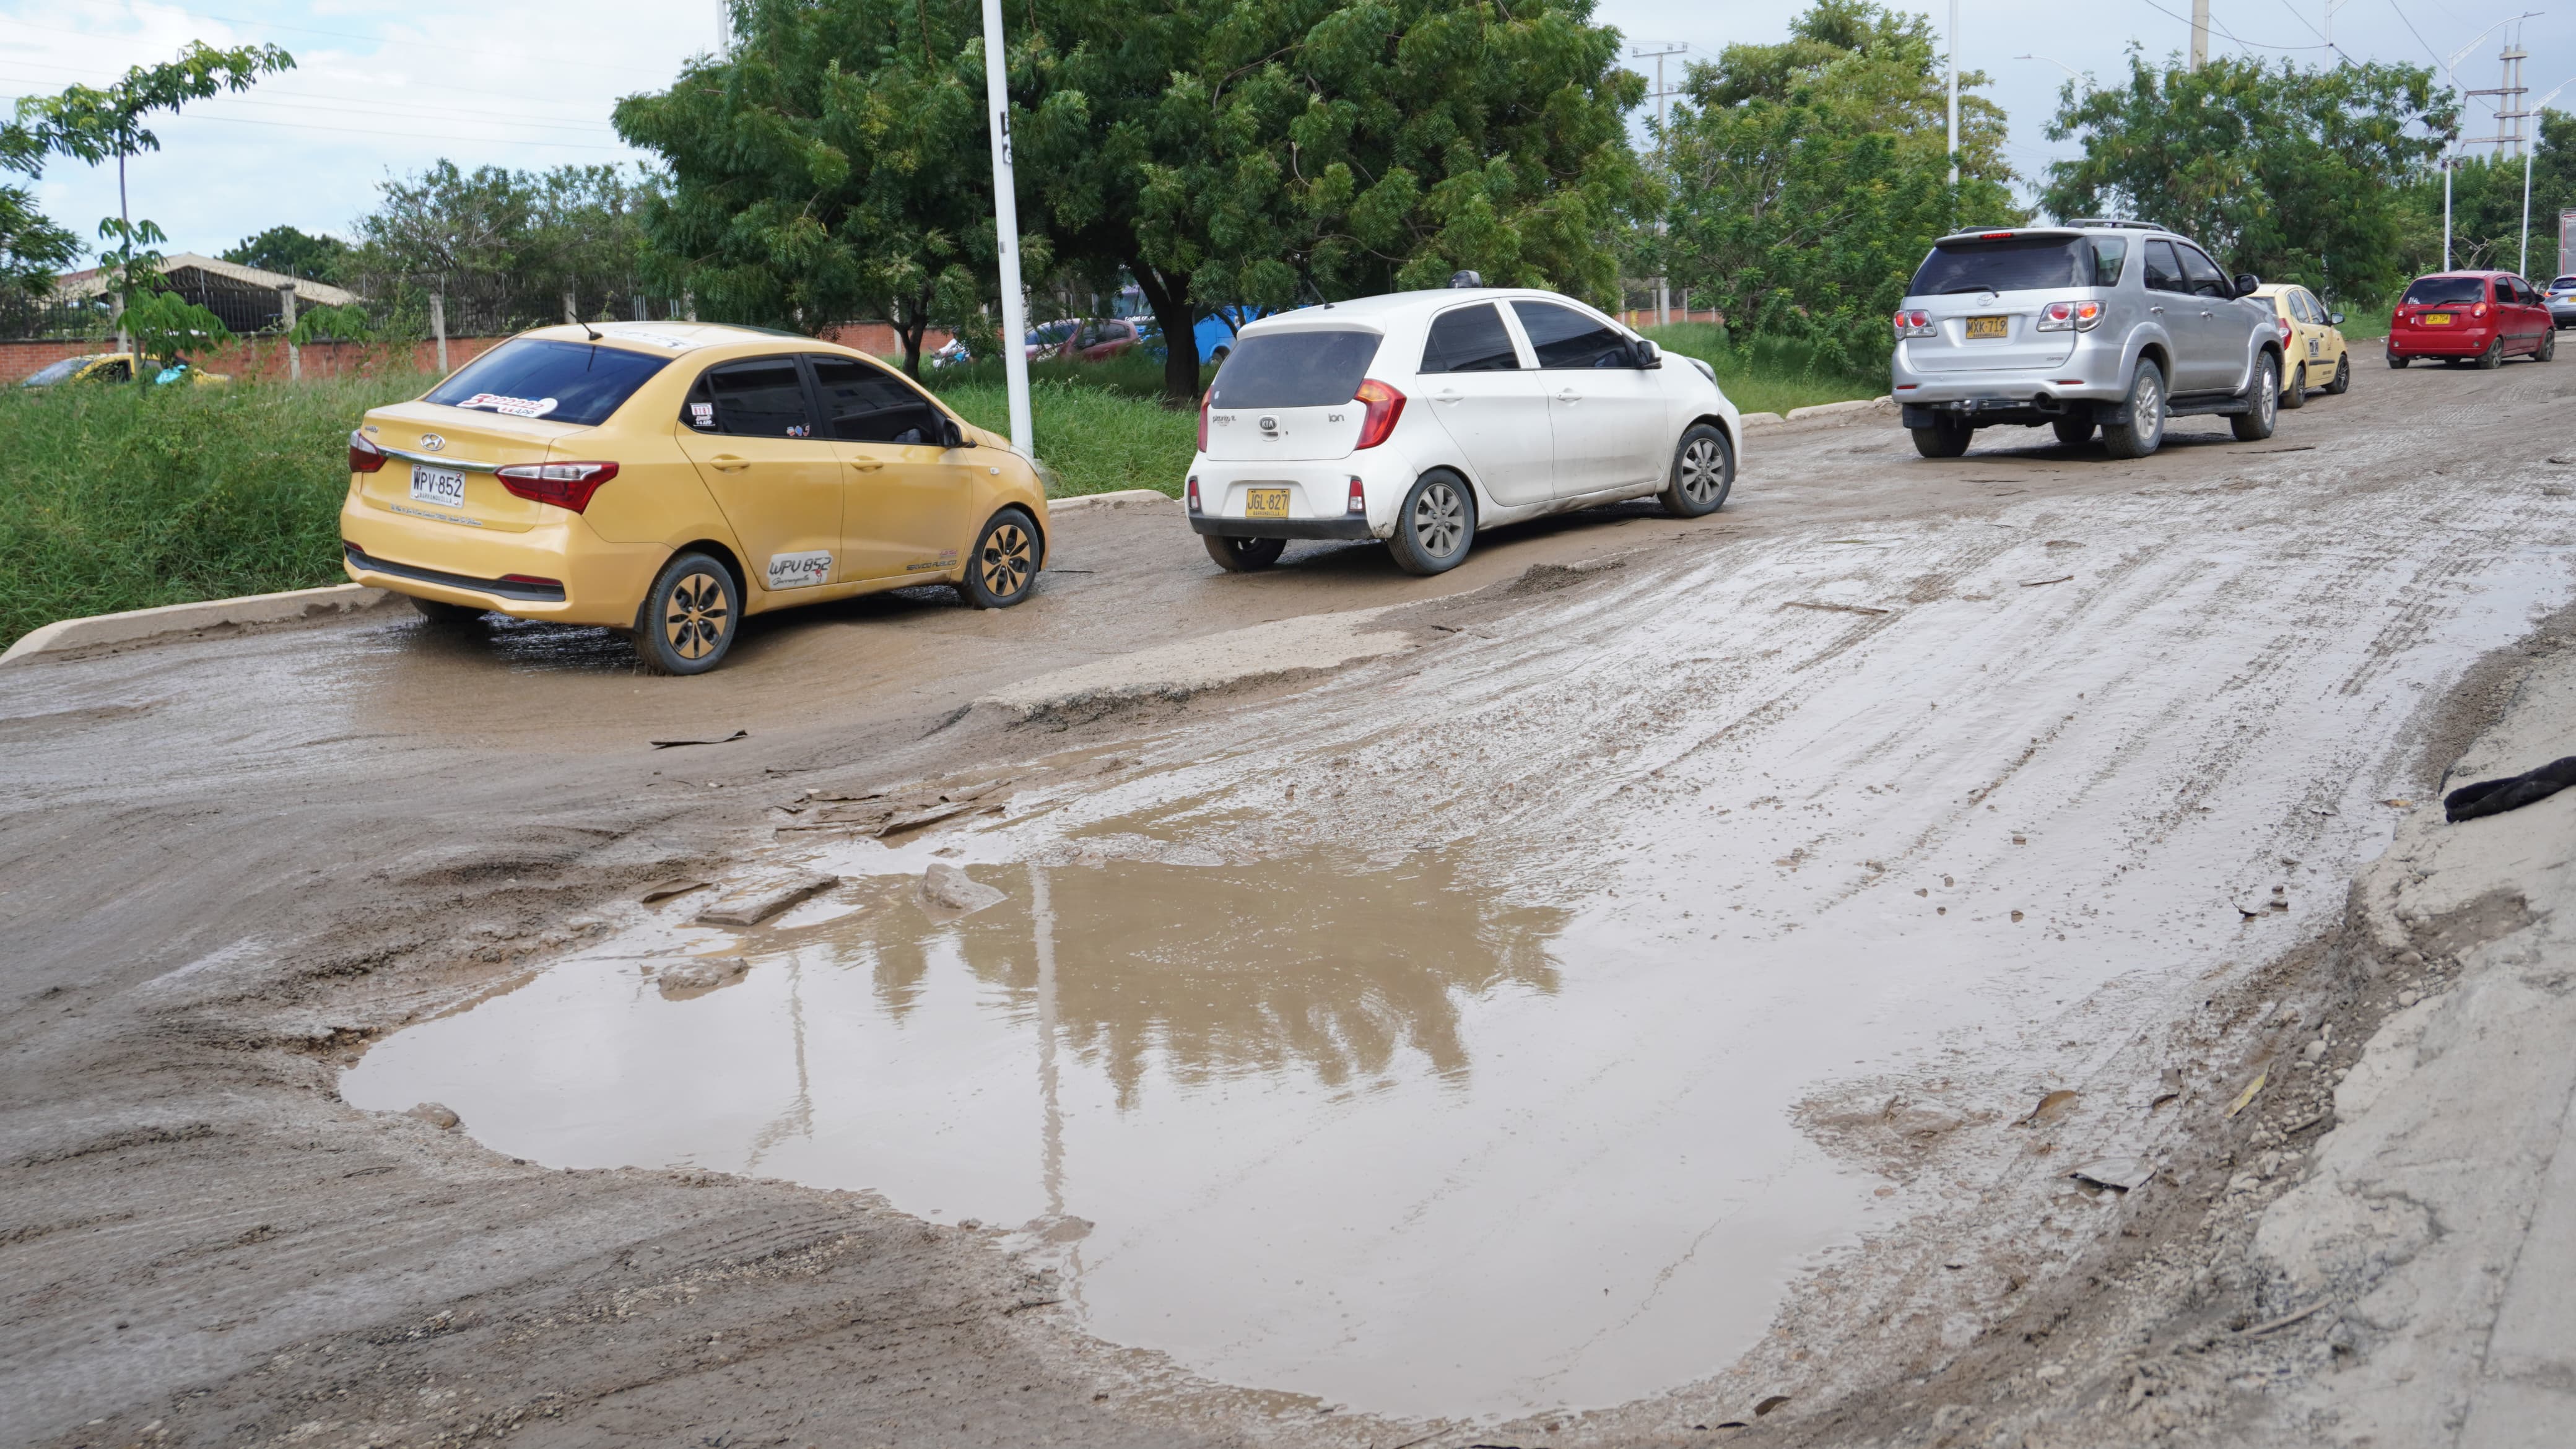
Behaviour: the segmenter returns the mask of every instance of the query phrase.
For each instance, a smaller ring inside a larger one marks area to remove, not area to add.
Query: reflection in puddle
[[[740,937],[690,927],[570,959],[516,991],[380,1043],[341,1083],[352,1104],[385,1111],[444,1101],[487,1146],[557,1166],[690,1165],[882,1192],[906,1211],[1020,1230],[1011,1242],[1059,1270],[1087,1328],[1222,1378],[1400,1413],[1471,1413],[1623,1399],[1707,1370],[1760,1331],[1787,1263],[1840,1230],[1849,1186],[1791,1139],[1776,1101],[1734,1105],[1699,1037],[1642,1025],[1635,984],[1565,980],[1549,955],[1565,914],[1503,905],[1462,883],[1447,859],[1419,854],[1381,870],[1320,858],[1203,867],[1147,861],[975,867],[1007,900],[962,919],[924,904],[914,878],[878,878],[843,889],[844,915]],[[666,993],[653,980],[702,954],[739,952],[751,970],[713,989]],[[1719,1144],[1740,1141],[1762,1165],[1750,1181]]]

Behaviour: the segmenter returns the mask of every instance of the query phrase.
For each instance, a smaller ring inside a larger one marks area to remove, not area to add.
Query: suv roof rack
[[[2061,224],[2070,227],[2097,227],[2167,231],[2172,230],[2154,222],[2131,218],[2079,218],[2066,221]]]

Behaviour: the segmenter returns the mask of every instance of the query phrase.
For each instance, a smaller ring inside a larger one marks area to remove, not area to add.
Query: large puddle
[[[1705,1372],[1761,1333],[1789,1270],[1846,1230],[1867,1192],[1794,1134],[1768,1052],[1718,1045],[1733,1029],[1716,1019],[1670,1030],[1726,974],[1715,950],[1656,963],[1567,959],[1562,911],[1503,905],[1437,853],[1383,867],[1317,854],[1246,866],[1117,859],[1085,865],[983,865],[972,872],[1008,898],[963,918],[925,904],[914,875],[866,878],[753,933],[666,926],[557,965],[510,992],[382,1042],[341,1083],[350,1103],[383,1111],[439,1100],[489,1147],[556,1166],[695,1166],[881,1192],[909,1212],[1013,1230],[1012,1244],[1057,1268],[1088,1329],[1230,1379],[1395,1413],[1496,1413],[1543,1405],[1617,1402]],[[710,991],[663,991],[655,978],[693,954],[741,952],[752,964],[742,979]]]

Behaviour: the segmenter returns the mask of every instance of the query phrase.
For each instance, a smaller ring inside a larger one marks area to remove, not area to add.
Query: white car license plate
[[[410,496],[413,501],[461,509],[464,505],[465,474],[460,471],[427,467],[415,464],[411,469]]]

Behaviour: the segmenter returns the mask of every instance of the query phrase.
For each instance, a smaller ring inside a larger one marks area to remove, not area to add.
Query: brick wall
[[[892,325],[884,322],[854,322],[840,324],[824,329],[821,334],[826,340],[879,357],[895,359],[899,365],[902,355],[901,342]],[[922,349],[924,358],[950,341],[954,334],[933,328],[925,331]]]

